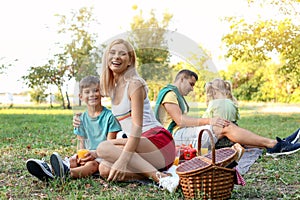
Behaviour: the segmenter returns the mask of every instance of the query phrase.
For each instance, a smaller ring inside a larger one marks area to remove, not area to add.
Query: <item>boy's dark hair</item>
[[[96,76],[87,76],[85,77],[80,81],[79,86],[79,92],[82,93],[83,89],[87,87],[88,87],[93,84],[97,85],[97,83],[100,87],[100,81],[98,77]]]
[[[193,77],[197,80],[195,81],[198,81],[198,75],[194,72],[190,70],[184,69],[180,71],[179,71],[175,78],[175,81],[179,79],[182,75],[186,78]]]

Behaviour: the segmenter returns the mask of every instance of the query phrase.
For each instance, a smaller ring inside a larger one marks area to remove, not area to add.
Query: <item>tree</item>
[[[138,15],[134,16],[133,21],[131,24],[131,33],[129,39],[136,49],[138,64],[138,73],[146,80],[149,87],[149,95],[150,99],[155,100],[157,95],[161,88],[167,84],[172,82],[176,73],[183,68],[190,69],[198,73],[199,77],[199,80],[196,86],[197,93],[192,96],[193,100],[197,101],[204,98],[204,83],[216,76],[216,73],[211,71],[211,63],[208,62],[211,58],[202,47],[197,44],[189,38],[174,31],[169,31],[168,27],[173,15],[169,13],[163,13],[163,17],[161,21],[159,21],[153,10],[151,10],[149,19],[145,19],[141,10]],[[173,55],[180,58],[182,60],[175,65],[169,64]],[[134,5],[132,9],[136,10],[138,6]]]
[[[46,88],[40,87],[36,87],[35,89],[30,91],[31,101],[35,102],[36,104],[40,104],[46,101],[46,99],[47,95],[44,92]],[[52,106],[51,107],[52,109]]]
[[[141,10],[139,15],[134,16],[133,21],[131,24],[131,35],[129,39],[135,47],[139,65],[138,70],[142,77],[146,80],[153,80],[158,81],[163,80],[168,74],[165,68],[169,66],[168,65],[170,54],[168,50],[168,46],[164,38],[169,23],[173,16],[169,13],[165,13],[161,22],[159,22],[153,10],[151,10],[150,14],[150,18],[147,20],[144,19]]]
[[[149,93],[151,98],[156,99],[159,89],[167,82],[171,82],[171,77],[170,68],[169,64],[170,54],[166,40],[164,38],[164,34],[166,33],[169,23],[173,16],[173,15],[168,13],[164,13],[162,21],[158,20],[153,10],[151,10],[149,19],[144,19],[142,11],[140,11],[139,15],[134,16],[133,21],[131,24],[131,33],[129,37],[129,41],[134,45],[136,52],[138,64],[138,68],[137,69],[139,73],[147,82],[151,91]]]
[[[259,19],[253,22],[249,22],[245,19],[230,17],[226,19],[230,24],[230,33],[224,36],[222,40],[224,42],[227,52],[225,56],[231,58],[232,62],[240,62],[249,63],[255,66],[262,66],[266,67],[266,64],[271,65],[270,61],[276,57],[278,57],[279,65],[275,67],[268,67],[268,69],[277,70],[274,72],[280,75],[279,79],[284,81],[285,92],[280,94],[287,97],[285,98],[275,98],[288,102],[292,99],[293,94],[299,93],[300,81],[300,45],[299,47],[300,39],[300,27],[292,17],[296,17],[295,13],[300,13],[288,6],[296,3],[299,7],[299,3],[292,1],[285,1],[285,4],[277,1],[271,1],[271,5],[278,9],[278,13],[282,15],[282,18],[274,19]],[[269,79],[265,78],[264,80],[268,81]],[[265,3],[269,1],[262,1]]]
[[[88,75],[97,75],[97,65],[101,63],[102,50],[97,47],[96,42],[98,35],[96,32],[91,32],[91,28],[99,22],[93,17],[93,7],[89,8],[83,7],[77,12],[72,12],[72,16],[69,20],[65,15],[57,15],[60,19],[59,26],[61,27],[58,33],[70,35],[70,41],[63,47],[64,51],[59,56],[60,63],[64,63],[67,68],[68,74],[68,80],[75,78],[76,81],[80,81],[84,77]],[[70,104],[69,99],[67,94],[68,105]]]
[[[210,81],[214,78],[219,76],[219,75],[216,70],[211,69],[215,66],[209,66],[209,61],[211,60],[211,56],[207,53],[206,52],[203,47],[199,46],[199,50],[202,52],[198,54],[192,54],[191,57],[185,59],[191,61],[189,62],[184,61],[180,62],[179,62],[175,65],[172,66],[172,70],[176,72],[175,75],[179,71],[183,69],[187,69],[196,72],[198,76],[198,80],[195,85],[193,90],[197,92],[192,93],[191,100],[196,102],[201,101],[201,102],[205,101],[205,84]],[[173,79],[175,78],[174,76]]]
[[[59,59],[67,65],[69,73],[68,75],[70,79],[74,77],[76,81],[80,81],[84,77],[91,74],[96,75],[97,73],[97,66],[101,61],[102,51],[97,47],[96,42],[98,36],[97,32],[92,32],[91,30],[94,25],[99,23],[97,21],[93,16],[93,8],[82,7],[84,8],[80,8],[78,12],[73,11],[70,20],[64,15],[57,15],[60,19],[59,26],[61,27],[58,32],[60,34],[64,34],[70,36],[70,41],[62,47],[65,50],[60,55]]]
[[[262,66],[256,63],[248,62],[235,62],[228,66],[227,73],[220,73],[223,79],[228,80],[232,82],[233,92],[235,96],[238,100],[243,100],[247,101],[252,100],[260,100],[262,99],[257,99],[257,95],[263,82],[263,72],[264,66]]]
[[[29,74],[22,77],[30,88],[39,88],[42,92],[50,85],[56,85],[61,96],[62,104],[63,108],[71,108],[67,91],[65,92],[68,103],[66,107],[63,89],[64,84],[73,78],[78,81],[87,75],[97,74],[97,64],[100,63],[101,52],[96,44],[97,33],[91,33],[91,24],[96,21],[92,16],[92,8],[89,9],[85,7],[76,12],[72,12],[72,16],[70,19],[63,15],[57,15],[60,19],[59,26],[61,27],[58,32],[58,34],[65,34],[69,36],[70,40],[61,47],[63,53],[57,53],[49,60],[47,64],[40,66],[33,66],[28,70]]]
[[[30,88],[35,90],[38,91],[38,97],[45,96],[44,93],[46,89],[47,89],[49,85],[53,85],[57,86],[57,87],[62,99],[62,105],[64,109],[66,108],[64,98],[62,87],[64,82],[65,82],[65,74],[67,70],[67,68],[62,66],[61,64],[57,63],[56,64],[54,60],[49,60],[47,65],[39,66],[35,67],[37,66],[30,67],[28,75],[22,76],[22,79],[25,80],[25,84]],[[40,99],[38,99],[34,97],[37,101],[38,103]]]

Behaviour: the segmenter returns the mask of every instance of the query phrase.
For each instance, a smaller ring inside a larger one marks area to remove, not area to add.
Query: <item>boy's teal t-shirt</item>
[[[91,145],[90,150],[95,150],[100,142],[107,140],[107,134],[110,132],[117,132],[121,131],[121,127],[119,123],[115,117],[110,110],[103,106],[102,112],[101,112],[99,116],[95,118],[91,118],[86,110],[80,117],[81,123],[79,127],[74,129],[74,134],[81,136],[85,138],[89,139]]]

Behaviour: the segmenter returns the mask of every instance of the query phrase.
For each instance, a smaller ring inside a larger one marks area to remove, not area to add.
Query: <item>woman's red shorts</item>
[[[159,171],[163,171],[169,169],[173,164],[175,157],[175,144],[173,138],[173,137],[169,131],[162,127],[155,127],[143,133],[142,136],[148,138],[162,153],[165,159],[165,167],[161,169],[159,169]]]

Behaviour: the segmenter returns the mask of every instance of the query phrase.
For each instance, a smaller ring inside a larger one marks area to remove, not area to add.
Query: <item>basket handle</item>
[[[211,144],[212,160],[212,164],[215,164],[215,145],[211,131],[208,129],[204,129],[202,130],[201,130],[198,136],[198,154],[201,155],[201,139],[204,131],[206,131],[208,133],[210,140]]]

